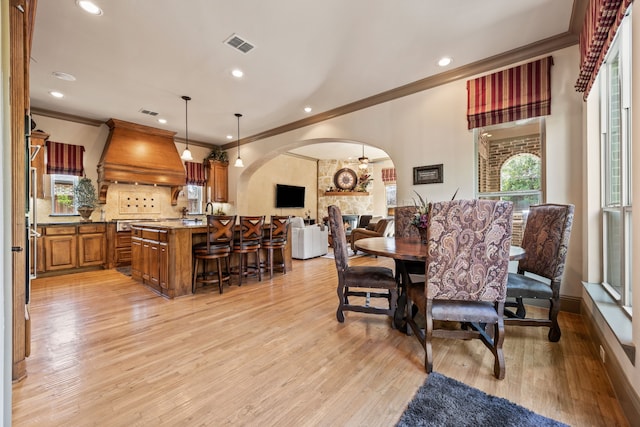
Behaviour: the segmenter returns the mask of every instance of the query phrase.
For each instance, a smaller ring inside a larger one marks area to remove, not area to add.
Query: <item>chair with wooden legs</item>
[[[270,219],[270,223],[267,230],[265,230],[262,242],[262,248],[266,250],[267,256],[267,260],[265,265],[268,269],[270,274],[270,278],[273,278],[274,260],[274,251],[279,249],[282,259],[280,266],[283,270],[283,274],[286,274],[285,252],[288,236],[288,229],[290,220],[290,216],[282,216],[272,215]]]
[[[194,263],[193,268],[192,293],[196,293],[197,283],[207,284],[214,283],[218,283],[220,293],[223,294],[223,281],[229,281],[230,271],[229,258],[231,253],[236,216],[223,216],[207,215],[207,237],[205,242],[194,245],[193,250]],[[209,261],[215,260],[217,265],[216,274],[207,268]],[[202,274],[198,274],[199,264],[201,260],[203,264],[203,270]],[[224,258],[227,273],[223,275],[222,264]]]
[[[330,229],[333,237],[332,243],[334,252],[334,258],[338,275],[337,293],[339,298],[339,304],[336,315],[339,322],[344,322],[344,311],[351,311],[387,315],[393,318],[397,305],[397,284],[392,270],[386,267],[374,266],[348,266],[348,255],[347,240],[344,228],[344,223],[339,207],[332,205],[328,207]],[[374,298],[382,299],[387,301],[388,307],[378,307],[370,305],[370,301]],[[358,305],[348,299],[352,297],[365,298],[364,304]]]
[[[237,270],[239,287],[241,286],[243,276],[248,275],[248,270],[253,268],[260,282],[262,278],[260,264],[260,253],[265,216],[239,216],[239,230],[236,231],[233,244],[232,253],[238,254],[238,263]],[[255,258],[255,263],[249,266],[249,254],[254,254]]]
[[[505,377],[505,361],[502,347],[504,339],[504,322],[503,317],[510,249],[513,207],[511,202],[487,200],[456,200],[452,201],[431,203],[429,218],[425,283],[410,283],[407,288],[408,301],[406,311],[407,322],[425,349],[425,368],[428,373],[432,371],[433,363],[432,339],[436,337],[466,339],[479,338],[494,356],[494,374],[499,380]],[[414,303],[425,322],[424,329],[419,325],[413,307]],[[460,322],[464,328],[452,329],[444,322]]]
[[[561,331],[557,319],[560,308],[560,291],[574,215],[574,205],[545,204],[531,206],[525,227],[521,246],[525,249],[525,257],[518,262],[518,273],[509,273],[507,285],[507,298],[506,307],[515,307],[516,311],[505,310],[505,324],[510,324],[522,326],[549,326],[548,340],[552,342],[558,342],[561,336]],[[523,300],[528,298],[545,300],[549,300],[549,310],[547,319],[527,318]],[[524,273],[534,273],[534,277]]]

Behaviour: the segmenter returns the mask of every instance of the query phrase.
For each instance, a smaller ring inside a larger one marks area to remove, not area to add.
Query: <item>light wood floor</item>
[[[221,296],[214,287],[174,300],[166,300],[114,270],[92,272],[35,280],[32,291],[32,350],[28,362],[28,378],[13,385],[13,426],[172,426],[229,425],[268,426],[393,426],[426,376],[423,368],[424,352],[416,339],[391,328],[387,317],[347,312],[344,325],[336,321],[335,265],[332,259],[319,258],[294,262],[294,271],[258,282],[252,278],[241,287],[232,285]],[[562,338],[559,343],[548,343],[544,328],[508,327],[505,343],[506,379],[499,381],[493,377],[493,358],[479,341],[439,340],[434,346],[434,370],[485,391],[510,400],[539,413],[574,426],[628,426],[579,315],[561,313]],[[391,265],[389,259],[362,257],[351,260],[354,265],[372,263]]]

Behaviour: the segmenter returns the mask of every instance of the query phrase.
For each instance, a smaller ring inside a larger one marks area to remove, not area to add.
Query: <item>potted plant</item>
[[[208,160],[213,161],[219,161],[225,163],[229,162],[228,161],[228,156],[227,152],[223,150],[220,146],[215,146],[209,154],[207,158]]]
[[[89,178],[84,177],[79,180],[77,185],[74,188],[74,203],[78,212],[82,217],[82,222],[89,222],[91,221],[90,217],[97,204],[96,189]]]

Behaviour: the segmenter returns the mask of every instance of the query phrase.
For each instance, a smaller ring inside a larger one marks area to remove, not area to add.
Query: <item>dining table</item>
[[[404,290],[404,284],[409,283],[412,272],[412,267],[415,267],[416,263],[425,263],[427,254],[427,245],[419,238],[383,237],[370,237],[357,240],[355,244],[356,249],[368,254],[392,258],[394,260],[396,268],[396,277],[398,281],[400,294],[398,299],[398,303],[394,317],[394,323],[397,329],[403,329],[405,307],[406,303],[406,296]],[[519,246],[511,245],[509,257],[510,261],[515,261],[524,258],[525,254],[525,250]]]

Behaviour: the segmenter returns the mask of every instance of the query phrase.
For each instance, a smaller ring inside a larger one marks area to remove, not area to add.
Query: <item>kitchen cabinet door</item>
[[[78,264],[81,267],[101,265],[105,264],[106,260],[106,237],[104,233],[92,233],[90,234],[82,234],[78,235],[79,252],[78,253],[79,257]]]
[[[45,250],[45,271],[52,271],[75,268],[77,267],[77,235],[54,235],[52,236],[45,236],[44,240]]]

